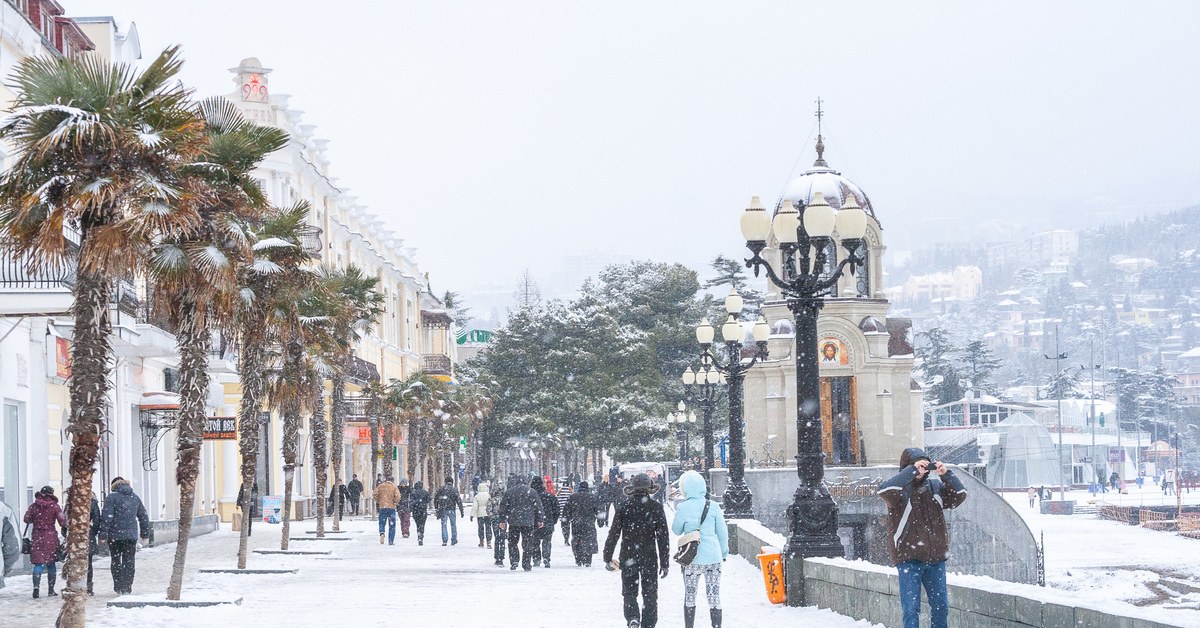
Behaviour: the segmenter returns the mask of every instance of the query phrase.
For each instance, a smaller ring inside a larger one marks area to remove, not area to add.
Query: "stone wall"
[[[956,473],[968,491],[967,501],[946,514],[951,542],[948,566],[951,571],[1028,584],[1037,582],[1037,546],[1033,535],[1024,521],[1002,497],[969,473],[960,471]],[[878,565],[891,566],[886,529],[886,507],[874,492],[877,483],[895,474],[896,466],[874,467],[826,467],[826,483],[839,505],[839,521],[844,526],[859,526],[865,546],[852,555]],[[756,519],[771,530],[783,534],[788,532],[785,512],[799,483],[795,468],[747,469],[745,479],[753,494],[753,510]],[[721,496],[727,483],[727,469],[713,469],[713,495]],[[844,535],[848,543],[852,536],[848,533]]]
[[[1145,617],[1108,612],[1075,604],[1069,593],[1034,586],[1010,584],[982,578],[953,574],[948,577],[949,625],[996,628],[1164,628],[1189,625],[1176,621],[1161,622]],[[805,605],[826,608],[843,615],[880,624],[888,628],[903,628],[898,591],[899,584],[896,570],[858,561],[811,558],[803,560],[800,574],[788,574],[785,580],[790,583],[800,580],[803,584]],[[756,557],[761,546],[777,546],[781,538],[754,521],[730,521],[731,549],[757,567],[759,563]],[[923,595],[921,627],[929,628],[928,604]]]
[[[154,546],[177,542],[178,538],[178,520],[173,519],[169,520],[151,520],[151,531],[149,545]],[[190,536],[195,537],[215,531],[219,528],[220,522],[219,515],[215,514],[193,516]]]

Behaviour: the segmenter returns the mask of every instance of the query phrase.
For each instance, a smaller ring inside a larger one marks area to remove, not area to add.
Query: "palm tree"
[[[341,486],[343,478],[343,434],[347,410],[345,398],[345,373],[350,370],[354,357],[354,342],[362,335],[368,332],[383,312],[383,297],[376,289],[379,282],[378,278],[368,276],[357,266],[351,265],[334,273],[339,282],[334,293],[342,306],[335,312],[333,324],[339,353],[332,362],[331,381],[331,437],[330,464],[334,470],[334,487]],[[340,530],[341,509],[337,508],[337,517],[334,521],[334,530]]]
[[[259,418],[264,406],[265,375],[273,359],[268,350],[283,334],[279,328],[279,320],[274,314],[295,294],[294,283],[306,279],[300,270],[312,260],[300,243],[310,229],[305,222],[309,209],[307,204],[302,203],[290,208],[271,212],[252,227],[254,259],[239,270],[240,297],[237,319],[238,333],[238,366],[242,392],[238,413],[239,447],[242,458],[242,498],[244,504],[252,504],[252,490],[255,483],[260,446],[261,425]],[[246,568],[249,526],[243,524],[238,553],[238,569]]]
[[[177,337],[180,356],[180,409],[176,480],[180,488],[178,540],[167,598],[179,600],[192,522],[209,384],[207,356],[213,327],[229,328],[235,315],[238,292],[238,269],[252,259],[251,241],[245,226],[248,221],[259,219],[269,206],[264,194],[248,173],[264,156],[286,145],[287,136],[278,129],[262,127],[247,121],[232,103],[221,97],[202,100],[199,107],[209,144],[197,161],[181,168],[184,175],[198,190],[192,200],[201,221],[191,229],[167,235],[155,246],[146,266],[155,288],[156,303],[167,316]]]
[[[66,585],[58,624],[64,627],[84,626],[91,483],[101,435],[106,428],[104,415],[109,389],[108,372],[113,359],[108,305],[114,279],[135,274],[155,238],[196,225],[176,164],[190,162],[204,146],[203,126],[189,101],[189,90],[173,80],[182,65],[177,48],[168,48],[139,75],[129,64],[111,64],[93,56],[28,59],[20,63],[11,78],[17,93],[13,112],[0,127],[0,138],[15,149],[16,160],[0,182],[0,234],[13,254],[27,262],[31,271],[78,263],[72,312],[75,323],[71,359],[69,432],[72,488],[66,503],[70,524],[67,541]],[[72,261],[68,234],[78,234],[79,249]]]

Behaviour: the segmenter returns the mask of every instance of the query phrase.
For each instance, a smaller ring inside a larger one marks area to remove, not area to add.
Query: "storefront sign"
[[[205,428],[203,434],[203,439],[207,441],[236,440],[237,434],[236,417],[207,417]]]
[[[268,523],[282,523],[282,496],[267,495],[263,497],[263,504],[262,508],[263,522]]]
[[[55,372],[57,377],[65,378],[69,378],[71,374],[70,361],[70,343],[66,338],[55,337]]]
[[[1122,449],[1109,449],[1109,463],[1119,463],[1125,461],[1125,451],[1122,447]]]

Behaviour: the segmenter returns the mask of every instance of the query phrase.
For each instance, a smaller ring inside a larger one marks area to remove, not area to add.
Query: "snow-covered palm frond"
[[[154,250],[150,257],[149,264],[155,270],[168,272],[185,270],[187,266],[187,258],[182,248],[174,244],[164,244]]]
[[[255,251],[259,251],[272,248],[295,248],[296,245],[280,238],[274,237],[270,237],[262,240],[254,244],[252,248]]]
[[[317,316],[300,316],[299,319],[301,323],[306,325],[328,321],[330,317],[323,315]]]
[[[136,132],[136,136],[143,145],[149,148],[154,148],[161,144],[163,140],[160,134],[151,130],[144,129]]]
[[[202,162],[193,162],[188,165],[190,166],[210,170],[210,171],[226,173],[229,172],[227,168],[217,163],[201,161]]]
[[[167,203],[156,200],[145,202],[141,207],[141,212],[148,214],[152,214],[158,216],[168,216],[173,211]]]
[[[205,245],[192,250],[191,257],[196,266],[203,269],[220,270],[226,269],[230,267],[230,261],[224,252],[216,246],[210,245]]]
[[[86,194],[94,194],[98,192],[106,185],[112,182],[111,177],[102,177],[83,187],[82,192]]]
[[[243,287],[239,292],[239,296],[242,302],[246,306],[251,306],[256,300],[256,296],[253,290],[247,287]]]
[[[283,272],[283,268],[271,260],[264,258],[256,258],[251,265],[251,270],[257,273],[266,275],[273,274],[277,274]]]
[[[53,176],[41,185],[35,190],[33,195],[37,197],[41,202],[46,202],[46,194],[51,188],[57,184],[66,184],[71,180],[66,177],[60,175],[58,176]]]
[[[98,114],[90,112],[71,106],[59,104],[46,104],[41,105],[26,107],[17,111],[12,115],[19,115],[23,114],[36,115],[53,111],[66,114],[73,117],[82,118],[92,117],[98,119]]]
[[[180,192],[174,187],[154,177],[148,176],[142,176],[140,183],[146,189],[157,193],[156,196],[168,198],[177,198]]]

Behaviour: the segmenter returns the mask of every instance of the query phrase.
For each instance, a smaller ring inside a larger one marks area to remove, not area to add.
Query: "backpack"
[[[672,559],[683,566],[690,565],[695,558],[698,552],[700,540],[700,530],[705,520],[712,501],[706,500],[698,526],[696,530],[682,535],[677,542],[677,550]]]

